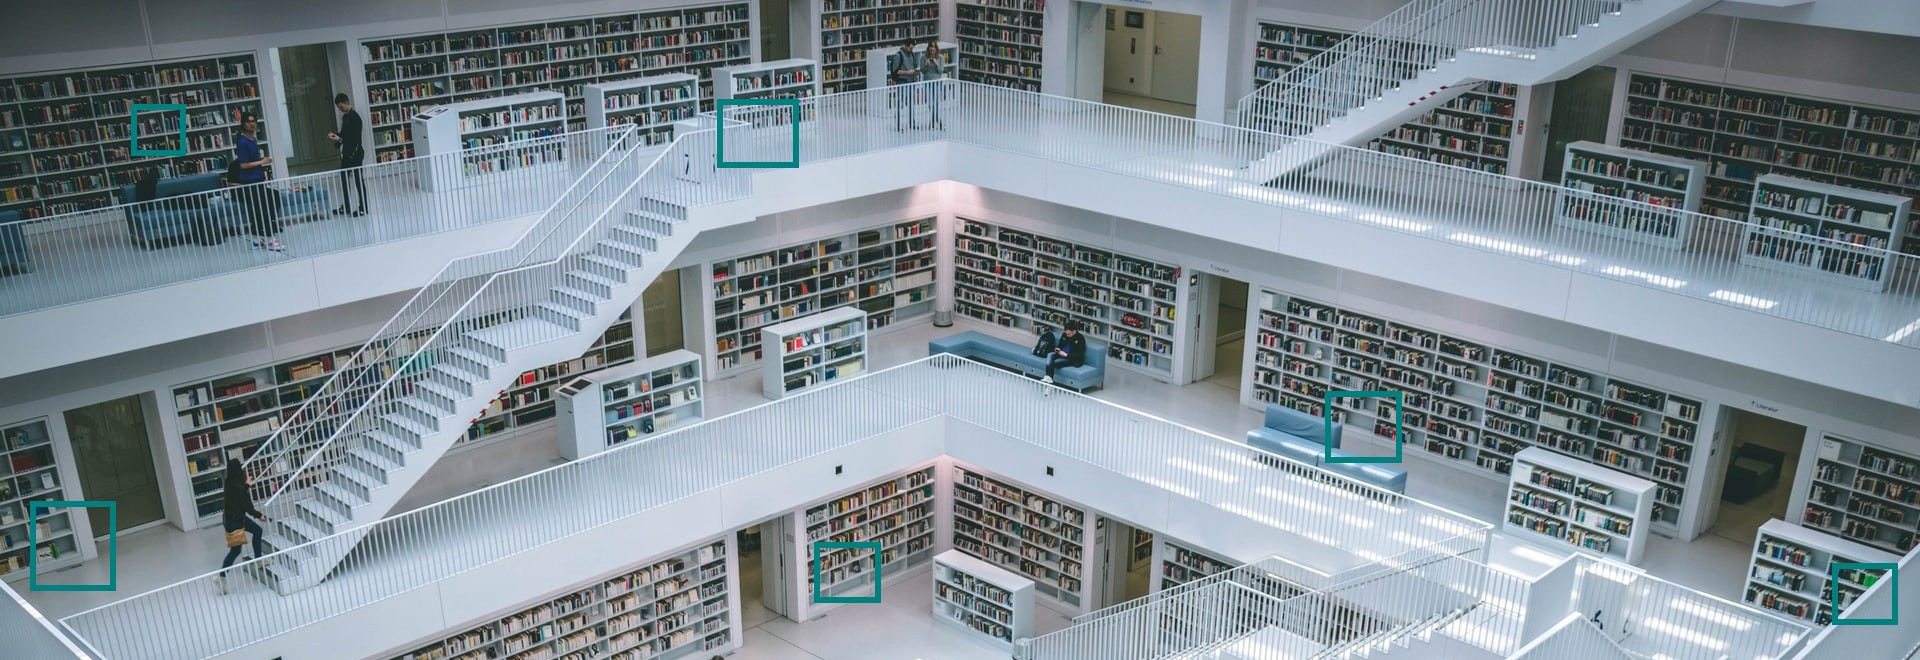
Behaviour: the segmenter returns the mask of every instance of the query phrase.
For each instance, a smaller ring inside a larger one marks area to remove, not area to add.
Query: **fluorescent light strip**
[[[1369,213],[1356,216],[1358,220],[1378,225],[1385,226],[1412,232],[1424,232],[1433,228],[1429,225],[1401,218]]]
[[[1631,277],[1641,279],[1649,283],[1670,288],[1676,288],[1687,285],[1685,281],[1615,266],[1611,266],[1602,270],[1603,273],[1619,277]]]
[[[1724,290],[1717,290],[1707,294],[1712,298],[1761,309],[1770,309],[1776,306],[1779,302]]]
[[[1225,483],[1235,483],[1239,481],[1238,477],[1213,467],[1199,464],[1185,457],[1176,457],[1167,458],[1167,464]]]
[[[1455,233],[1445,237],[1450,240],[1484,247],[1500,251],[1532,257],[1542,257],[1548,255],[1547,251],[1514,243],[1468,233]]]
[[[1897,343],[1901,342],[1914,333],[1920,330],[1920,318],[1908,324],[1899,330],[1885,338],[1885,341]]]

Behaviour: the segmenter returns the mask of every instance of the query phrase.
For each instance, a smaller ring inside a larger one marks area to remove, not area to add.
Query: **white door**
[[[1157,99],[1186,104],[1196,104],[1201,30],[1200,16],[1161,11],[1153,13],[1154,26],[1152,32],[1153,54],[1150,78],[1151,86],[1150,96]]]
[[[1104,8],[1107,20],[1104,60],[1104,89],[1145,96],[1150,94],[1153,62],[1154,24],[1152,16],[1156,12],[1108,6]]]

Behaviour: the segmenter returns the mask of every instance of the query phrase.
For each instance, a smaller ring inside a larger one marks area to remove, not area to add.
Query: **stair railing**
[[[598,153],[571,186],[508,248],[451,260],[350,357],[335,363],[333,373],[246,459],[245,468],[254,479],[253,496],[265,506],[273,505],[282,492],[290,488],[315,483],[290,478],[313,451],[358,418],[362,405],[383,394],[386,383],[396,376],[415,377],[425,368],[409,361],[424,345],[432,330],[448,321],[450,309],[479,291],[474,277],[523,265],[533,245],[543,239],[552,228],[575,216],[606,207],[613,201],[609,181],[620,175],[638,177],[631,159],[641,146],[637,130],[630,128],[607,135],[604,146],[592,145]],[[583,158],[577,147],[556,154],[546,150],[509,153],[514,160],[556,156],[569,162]]]

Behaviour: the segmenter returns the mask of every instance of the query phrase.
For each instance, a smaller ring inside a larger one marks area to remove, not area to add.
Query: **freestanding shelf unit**
[[[1566,543],[1585,551],[1638,565],[1644,552],[1655,487],[1653,482],[1581,461],[1536,446],[1516,453],[1511,474],[1505,531],[1520,538],[1537,541],[1544,538]]]
[[[932,608],[936,619],[969,631],[1001,647],[1011,649],[1014,640],[1033,637],[1034,585],[1032,581],[956,550],[949,550],[934,557]]]
[[[546,91],[448,104],[425,110],[413,117],[415,141],[420,157],[447,154],[483,147],[500,147],[462,157],[456,162],[445,158],[427,159],[419,168],[419,185],[427,190],[442,191],[480,184],[499,174],[562,165],[565,157],[563,145],[553,139],[523,148],[503,148],[509,144],[564,135],[567,123],[565,96],[561,93]]]
[[[762,346],[769,358],[763,368],[763,392],[768,398],[778,399],[821,384],[857,375],[865,371],[867,346],[867,313],[857,308],[843,307],[762,328]]]
[[[637,362],[584,375],[557,389],[561,455],[569,460],[577,460],[625,443],[696,423],[703,419],[701,356],[686,350],[677,350]]]

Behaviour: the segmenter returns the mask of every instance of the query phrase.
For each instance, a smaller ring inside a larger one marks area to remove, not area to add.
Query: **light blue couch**
[[[929,341],[929,355],[948,353],[956,356],[974,358],[1019,371],[1031,377],[1044,376],[1047,358],[1032,355],[1032,347],[1020,345],[975,331],[966,331]],[[1108,347],[1104,344],[1089,340],[1083,366],[1058,369],[1054,375],[1055,384],[1082,391],[1103,386]]]
[[[30,256],[24,233],[21,213],[17,211],[0,212],[0,274],[32,271]]]
[[[1321,467],[1328,471],[1398,493],[1404,493],[1407,472],[1402,468],[1376,463],[1331,462],[1324,459],[1329,452],[1336,458],[1352,456],[1340,448],[1343,425],[1332,423],[1330,435],[1324,418],[1277,404],[1269,404],[1261,427],[1248,431],[1247,442],[1251,446],[1304,463]]]
[[[128,231],[135,243],[147,249],[182,240],[218,241],[244,230],[246,223],[244,208],[230,191],[225,194],[208,197],[207,193],[223,189],[221,172],[160,179],[154,188],[158,200],[125,208]],[[328,195],[325,189],[315,187],[298,190],[276,188],[280,202],[279,217],[280,221],[301,216],[319,217],[328,211]],[[124,205],[134,199],[135,186],[121,186],[120,198]],[[185,199],[167,201],[171,198],[197,194],[207,199],[190,203]]]

